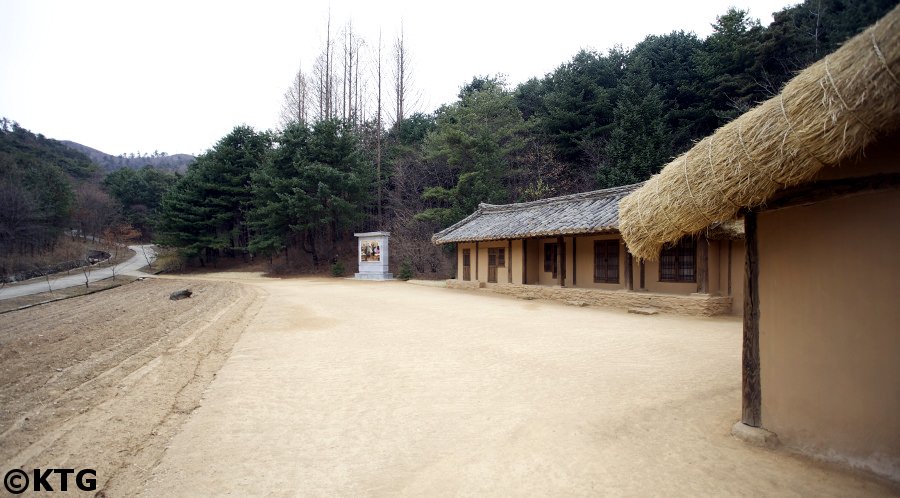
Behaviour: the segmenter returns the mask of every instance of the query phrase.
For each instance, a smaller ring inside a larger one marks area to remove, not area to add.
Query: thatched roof
[[[900,127],[900,7],[896,7],[876,24],[850,40],[835,52],[801,72],[786,85],[781,94],[761,104],[723,127],[668,164],[661,172],[620,202],[620,230],[632,254],[647,259],[656,259],[663,244],[674,242],[686,234],[696,233],[716,222],[732,220],[741,209],[760,206],[779,190],[810,181],[821,169],[859,155],[866,146]]]
[[[610,232],[618,229],[618,203],[626,195],[638,188],[641,184],[630,185],[521,203],[502,205],[481,204],[473,214],[434,235],[431,240],[437,244],[522,238]]]

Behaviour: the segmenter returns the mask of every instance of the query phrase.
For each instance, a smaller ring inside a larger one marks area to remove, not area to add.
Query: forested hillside
[[[176,175],[147,167],[137,170],[123,169],[104,176],[99,167],[83,154],[55,140],[34,133],[3,117],[0,121],[0,276],[51,265],[65,259],[84,258],[79,254],[71,254],[72,246],[58,247],[66,233],[75,233],[87,238],[103,238],[121,242],[124,236],[149,239],[152,234],[151,218],[155,216],[161,195],[176,181]]]
[[[52,245],[61,231],[68,227],[76,205],[76,198],[72,184],[85,180],[95,173],[96,168],[87,157],[62,145],[57,141],[33,134],[16,123],[4,118],[0,122],[0,254],[41,252]]]
[[[354,230],[383,229],[392,231],[392,254],[419,273],[439,275],[447,271],[447,256],[429,242],[431,234],[471,213],[480,202],[497,203],[515,202],[643,181],[693,143],[777,92],[794,75],[882,16],[896,4],[891,0],[810,0],[776,13],[772,25],[764,27],[741,10],[731,9],[714,20],[712,34],[704,39],[682,31],[648,37],[631,49],[614,47],[604,52],[582,50],[550,73],[510,88],[502,75],[478,75],[462,86],[457,100],[429,113],[413,112],[409,47],[400,34],[385,60],[378,44],[372,95],[359,95],[360,40],[348,25],[342,33],[344,47],[337,47],[331,35],[309,74],[300,70],[285,96],[282,131],[262,133],[242,125],[197,159],[161,201],[158,241],[181,249],[184,255],[204,263],[222,255],[281,256],[288,262],[293,252],[318,263],[336,261]]]

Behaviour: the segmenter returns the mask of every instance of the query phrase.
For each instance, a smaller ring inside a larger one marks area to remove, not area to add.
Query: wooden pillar
[[[697,293],[709,294],[709,242],[705,235],[701,234],[698,239],[697,244],[697,257],[698,261],[697,268]]]
[[[645,279],[645,264],[643,259],[641,259],[639,265],[639,282],[640,286],[639,289],[642,290],[646,290]]]
[[[558,285],[561,287],[565,287],[565,255],[563,237],[559,236],[557,239],[557,269]]]
[[[508,239],[508,248],[506,256],[506,266],[508,278],[508,283],[512,283],[512,239]]]
[[[757,213],[752,211],[746,214],[744,219],[746,248],[743,329],[742,380],[742,422],[748,426],[761,427],[761,395],[759,345],[759,272],[757,226]]]
[[[572,238],[572,249],[573,269],[572,287],[578,286],[577,285],[577,244],[575,235]]]
[[[527,284],[527,239],[522,239],[522,283],[523,285]]]
[[[625,278],[626,290],[633,291],[633,258],[628,249],[625,245]]]
[[[476,282],[479,281],[478,275],[479,263],[479,243],[480,242],[476,241],[475,246],[475,277],[474,279]]]

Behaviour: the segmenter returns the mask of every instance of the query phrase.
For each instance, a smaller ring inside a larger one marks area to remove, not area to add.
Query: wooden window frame
[[[490,258],[493,253],[496,259],[496,268],[506,268],[506,248],[502,247],[493,247],[488,249],[488,257]]]
[[[594,283],[620,284],[619,272],[620,248],[619,240],[615,239],[594,240]],[[615,259],[612,265],[609,260],[614,253]],[[604,270],[601,275],[601,269]]]
[[[673,245],[664,247],[660,252],[659,265],[659,281],[673,283],[697,283],[697,262],[698,258],[697,247],[697,240],[690,236],[686,236]],[[664,275],[664,269],[669,266],[665,262],[668,257],[673,259],[672,268],[673,276]],[[690,270],[690,276],[683,276],[686,270]]]

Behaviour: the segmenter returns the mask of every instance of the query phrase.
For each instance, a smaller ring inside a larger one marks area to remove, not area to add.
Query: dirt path
[[[174,434],[198,404],[201,395],[227,357],[235,341],[260,307],[262,290],[224,282],[186,282],[174,280],[144,280],[98,294],[75,298],[0,316],[0,470],[63,467],[96,468],[98,490],[108,491],[122,483],[144,482]],[[169,293],[189,285],[195,293],[191,300],[169,301]]]
[[[897,488],[788,454],[753,448],[729,436],[730,427],[740,416],[740,322],[734,319],[698,319],[670,316],[635,316],[616,311],[574,307],[487,294],[391,283],[360,282],[332,279],[273,280],[224,273],[210,278],[239,280],[264,289],[269,295],[205,394],[200,407],[186,421],[147,480],[115,480],[108,489],[113,495],[184,496],[209,495],[430,495],[841,496],[890,495]]]

